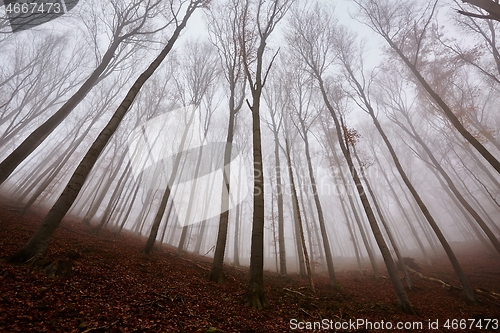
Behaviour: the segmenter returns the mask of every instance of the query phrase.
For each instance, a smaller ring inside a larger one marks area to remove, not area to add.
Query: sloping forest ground
[[[2,204],[0,208],[0,315],[0,331],[7,332],[291,332],[290,320],[294,319],[312,322],[327,319],[337,322],[360,319],[381,322],[423,322],[423,330],[411,329],[407,332],[427,331],[428,321],[439,319],[440,331],[449,331],[443,328],[446,319],[500,318],[500,297],[481,293],[479,304],[467,304],[460,290],[443,287],[439,282],[427,280],[412,274],[415,287],[407,293],[420,315],[414,316],[401,313],[396,306],[394,293],[388,278],[376,280],[369,274],[361,275],[358,271],[337,269],[337,278],[342,287],[340,291],[330,291],[326,277],[315,277],[316,295],[307,288],[307,280],[294,275],[282,279],[276,273],[265,273],[266,293],[271,307],[263,311],[251,310],[242,302],[247,280],[247,269],[226,265],[226,282],[220,285],[207,281],[210,259],[191,255],[177,256],[174,249],[164,247],[148,257],[140,253],[146,240],[125,233],[115,236],[111,230],[101,230],[97,235],[83,224],[66,219],[60,226],[50,246],[46,262],[37,267],[27,265],[13,266],[5,263],[3,259],[14,252],[27,241],[44,215],[32,212],[22,215],[12,206]],[[479,288],[500,294],[500,261],[483,253],[478,246],[470,246],[456,252],[475,290]],[[431,267],[419,262],[421,274],[460,286],[449,263],[443,255]],[[352,328],[347,331],[373,332]],[[56,270],[50,270],[55,267],[54,261],[60,262]]]

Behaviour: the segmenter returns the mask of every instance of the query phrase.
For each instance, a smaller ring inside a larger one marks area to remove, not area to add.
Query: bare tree
[[[364,109],[370,114],[378,131],[382,137],[388,148],[400,175],[424,216],[436,235],[444,249],[455,271],[463,286],[466,297],[471,301],[475,300],[474,294],[472,288],[461,267],[454,253],[444,235],[429,211],[426,205],[418,193],[404,170],[394,149],[378,120],[372,107],[367,95],[364,93],[364,89],[358,90],[358,91],[363,92],[361,96],[365,107]],[[398,101],[404,101],[400,99],[403,96],[390,94],[385,96],[389,98],[391,96],[395,97]],[[379,101],[383,101],[384,99],[380,97]],[[361,84],[359,88],[363,88]]]
[[[399,277],[396,267],[376,219],[352,159],[349,143],[352,139],[349,131],[343,120],[343,115],[339,114],[339,110],[334,109],[330,99],[339,98],[332,95],[330,88],[325,83],[325,73],[334,60],[332,47],[334,42],[334,35],[344,33],[335,24],[323,8],[317,6],[310,9],[305,9],[295,12],[291,24],[291,29],[288,35],[288,39],[293,51],[302,59],[318,83],[324,103],[334,122],[339,145],[348,165],[353,180],[356,185],[357,191],[377,244],[381,252],[389,274],[399,304],[403,310],[409,313],[415,313]]]
[[[264,292],[263,270],[264,258],[263,247],[265,214],[264,213],[264,183],[262,159],[262,153],[260,119],[260,105],[263,88],[265,84],[274,59],[275,55],[267,67],[264,67],[264,56],[268,40],[278,23],[285,15],[294,0],[285,0],[269,2],[262,0],[252,1],[246,0],[240,23],[240,33],[239,38],[242,44],[241,48],[243,65],[247,80],[251,91],[252,101],[247,103],[252,113],[253,137],[254,177],[254,203],[250,268],[250,280],[245,298],[248,305],[254,308],[260,309],[268,306]],[[251,16],[250,7],[255,8],[256,18]]]
[[[235,127],[237,113],[242,108],[245,94],[246,82],[242,66],[241,57],[241,44],[238,40],[238,35],[239,31],[238,26],[240,20],[241,10],[241,2],[232,0],[221,4],[217,7],[211,9],[209,13],[209,27],[213,44],[216,46],[222,67],[223,72],[229,88],[228,103],[229,118],[224,156],[224,178],[222,186],[221,209],[224,212],[220,214],[219,223],[219,227],[213,263],[209,275],[210,280],[216,282],[221,282],[223,275],[223,264],[225,252],[229,217],[229,199],[231,175],[231,170],[230,163]]]
[[[395,116],[391,116],[391,120],[398,124],[398,126],[416,142],[421,146],[425,154],[430,160],[439,173],[445,180],[448,187],[461,204],[473,218],[487,236],[496,251],[500,254],[500,243],[492,231],[480,216],[458,190],[451,178],[441,165],[428,146],[416,130],[411,118],[408,109],[404,109],[405,105],[402,103],[394,106],[394,110],[405,119],[406,124],[404,124]]]
[[[130,44],[133,48],[140,45],[140,38],[153,34],[165,28],[172,22],[160,27],[151,28],[149,21],[157,15],[161,0],[135,1],[126,5],[120,0],[110,2],[114,12],[111,22],[107,23],[110,28],[110,43],[105,53],[96,61],[98,65],[87,79],[80,87],[54,114],[35,130],[5,159],[0,164],[0,184],[4,182],[15,169],[40,145],[86,96],[97,83],[119,67],[122,61],[131,56]],[[97,22],[103,19],[97,15],[97,6],[90,5],[88,10],[91,20],[85,20],[94,40],[96,55],[100,55],[99,47],[100,41],[98,31],[99,27]]]
[[[277,202],[278,214],[278,234],[280,275],[284,276],[287,275],[286,256],[284,233],[284,219],[283,196],[283,190],[280,159],[280,143],[279,134],[280,130],[283,125],[283,115],[287,105],[284,100],[282,94],[282,80],[273,80],[264,93],[264,98],[268,107],[271,121],[265,121],[273,134],[274,142],[275,169]],[[274,83],[278,86],[273,86]]]
[[[164,48],[156,58],[142,74],[138,78],[131,87],[126,96],[108,123],[100,133],[76,169],[64,190],[59,198],[53,206],[31,238],[24,247],[15,254],[9,258],[9,262],[24,262],[35,257],[43,256],[55,231],[75,200],[92,168],[96,162],[99,156],[120,124],[123,118],[129,109],[141,88],[148,79],[156,70],[166,57],[177,40],[181,32],[186,25],[188,20],[196,9],[206,4],[206,2],[201,0],[191,0],[188,5],[183,17],[180,21],[176,12],[174,14],[176,23],[176,27],[171,37]]]
[[[425,45],[429,26],[435,14],[437,0],[423,5],[415,3],[402,2],[391,0],[376,1],[372,0],[355,0],[360,12],[366,23],[373,31],[382,36],[391,48],[397,55],[430,97],[438,106],[451,123],[457,130],[484,158],[496,171],[500,174],[500,161],[476,138],[467,130],[445,101],[433,88],[423,76],[419,68],[420,61],[423,56],[422,51]],[[487,0],[483,1],[492,2]]]
[[[300,248],[304,253],[298,253],[299,257],[303,254],[306,268],[307,272],[307,276],[309,280],[309,284],[313,292],[315,292],[315,288],[314,283],[312,276],[311,266],[309,258],[309,253],[306,245],[303,227],[303,223],[302,214],[300,210],[297,191],[297,187],[295,182],[292,162],[291,149],[292,139],[290,135],[291,124],[290,124],[287,116],[285,116],[284,130],[284,137],[285,145],[284,149],[287,162],[290,184],[294,214],[296,217],[296,223],[298,230],[297,237],[300,237],[300,242],[301,246]]]
[[[336,281],[331,248],[326,229],[323,210],[319,196],[316,180],[313,169],[311,158],[309,139],[309,134],[310,128],[317,117],[313,112],[313,107],[312,102],[313,98],[319,97],[314,95],[313,78],[299,65],[292,66],[288,65],[294,73],[289,71],[283,78],[289,82],[290,90],[288,97],[289,102],[294,114],[297,118],[297,122],[296,126],[299,134],[304,142],[305,148],[305,155],[312,193],[318,217],[318,221],[320,228],[329,276],[329,281],[331,286],[336,287],[337,283]],[[290,64],[291,60],[286,62]]]

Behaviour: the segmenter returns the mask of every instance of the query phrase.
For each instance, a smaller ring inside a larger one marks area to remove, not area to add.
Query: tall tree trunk
[[[136,182],[135,189],[133,192],[132,199],[131,197],[130,203],[126,212],[118,229],[115,234],[116,235],[117,235],[121,232],[129,217],[135,202],[138,193],[141,187],[140,184],[142,180],[142,175],[140,175]]]
[[[455,213],[460,216],[467,230],[467,224],[470,231],[471,229],[471,236],[474,241],[479,240],[490,254],[495,255],[497,254],[494,249],[488,241],[481,232],[477,224],[471,219],[471,215],[467,212],[456,196],[449,188],[442,179],[438,172],[433,166],[429,165],[429,168],[436,178],[442,188],[447,194],[454,204],[458,210],[458,213],[456,210]]]
[[[223,174],[223,179],[221,195],[221,212],[219,220],[219,226],[214,258],[209,275],[209,280],[218,283],[222,282],[223,274],[223,265],[226,246],[229,215],[230,200],[231,158],[232,146],[234,135],[235,116],[234,107],[234,91],[232,91],[230,103],[230,108],[229,121],[226,140],[226,144],[224,153]],[[237,193],[241,190],[237,189]]]
[[[328,94],[326,90],[321,75],[315,74],[318,81],[323,99],[334,121],[339,143],[350,170],[353,180],[356,185],[357,190],[375,239],[380,250],[385,263],[392,283],[395,291],[398,303],[405,312],[411,313],[415,313],[402,284],[399,277],[396,267],[386,243],[383,237],[380,229],[377,223],[372,209],[353,163],[348,147],[344,141],[343,132],[340,122],[328,98]]]
[[[383,215],[377,199],[367,178],[366,177],[361,161],[358,156],[354,143],[352,146],[354,156],[358,163],[361,171],[361,176],[364,181],[367,188],[368,192],[371,197],[380,221],[385,229],[390,242],[392,246],[403,271],[407,285],[411,290],[412,284],[402,256],[400,252],[399,247],[393,236],[391,231]]]
[[[169,53],[193,12],[204,3],[202,0],[197,0],[190,3],[182,20],[174,31],[172,36],[167,43],[165,47],[145,71],[139,76],[130,89],[122,102],[107,124],[97,137],[76,169],[62,193],[31,238],[19,251],[9,258],[9,262],[24,262],[36,256],[43,256],[55,231],[78,195],[86,179],[95,163],[123,119],[143,85],[156,70]]]
[[[333,263],[333,260],[330,243],[328,237],[326,229],[322,206],[319,198],[316,181],[313,170],[310,153],[309,142],[308,137],[307,130],[302,119],[300,119],[304,142],[305,144],[305,151],[309,175],[311,181],[311,185],[313,192],[313,197],[316,208],[318,215],[318,220],[320,228],[327,265],[329,277],[329,282],[331,286],[336,287],[337,285]]]
[[[339,166],[338,170],[345,188],[348,199],[355,219],[359,230],[372,267],[375,278],[378,279],[380,276],[374,254],[372,249],[369,243],[368,238],[363,228],[360,216],[358,215],[358,211],[355,205],[352,197],[348,190],[348,186],[349,182],[347,181],[346,177],[343,172],[339,157],[338,157],[334,143],[329,140],[329,144],[335,161],[338,166]]]
[[[421,74],[417,68],[406,56],[403,52],[392,40],[389,36],[383,35],[390,46],[398,55],[413,74],[418,81],[436,103],[443,111],[443,112],[450,122],[458,131],[484,158],[499,174],[500,172],[500,161],[493,156],[486,147],[483,146],[464,126],[446,103],[432,88]]]
[[[313,292],[315,292],[314,282],[313,282],[311,269],[307,247],[305,241],[304,233],[298,198],[296,190],[295,183],[293,175],[293,169],[291,160],[289,143],[287,137],[285,137],[285,144],[286,156],[288,164],[288,170],[289,174],[292,198],[292,203],[295,208],[297,215],[299,231],[298,237],[300,237],[303,252],[310,286]]]
[[[251,243],[250,274],[250,279],[246,299],[248,304],[253,308],[261,309],[268,306],[264,291],[263,273],[264,257],[264,252],[263,247],[265,211],[264,204],[264,180],[263,173],[262,150],[260,120],[260,101],[261,87],[259,93],[254,93],[252,108],[253,138],[254,174],[254,192],[253,217]]]
[[[382,137],[389,151],[399,173],[405,184],[412,195],[423,214],[431,227],[435,233],[449,258],[455,271],[463,286],[466,297],[471,301],[475,301],[473,290],[462,269],[454,253],[439,227],[430,213],[427,207],[409,179],[401,164],[391,143],[382,128],[370,104],[366,104],[367,108],[372,119],[379,133]]]
[[[179,153],[175,155],[175,157],[168,183],[162,197],[161,202],[154,220],[152,226],[145,248],[143,252],[148,255],[153,249],[156,239],[161,221],[171,194],[171,184],[173,184],[178,174],[182,174],[182,170],[179,170],[181,161],[185,154]],[[195,116],[195,109],[191,109],[191,113],[187,122],[180,141],[178,150],[176,151],[182,152],[184,147],[186,147],[186,140],[191,129],[191,125]],[[185,225],[183,231],[178,249],[178,254],[180,252],[179,248],[183,248],[187,230]],[[196,172],[198,172],[199,167],[203,150],[200,150],[200,154],[198,157],[196,167]],[[186,162],[185,158],[182,169],[184,168]],[[148,147],[152,152],[152,146]],[[191,200],[193,194],[193,190],[191,193]]]
[[[400,180],[396,177],[396,173],[391,169],[391,173],[396,181],[406,201],[409,205],[413,215],[417,221],[429,244],[435,256],[439,255],[438,254],[438,241],[437,237],[430,226],[428,222],[426,222],[426,218],[420,209],[415,206],[419,206],[417,202],[413,197],[413,201],[408,197],[407,192],[404,187]]]
[[[280,272],[281,276],[287,276],[286,259],[286,253],[284,235],[284,220],[283,197],[283,188],[281,174],[281,170],[279,154],[279,140],[278,131],[275,122],[273,117],[272,122],[273,126],[274,142],[275,165],[276,177],[277,195],[278,217],[278,238],[279,250]]]
[[[350,217],[349,217],[345,202],[341,194],[340,193],[340,198],[342,210],[346,220],[346,224],[352,241],[355,253],[356,259],[360,273],[363,274],[362,264],[361,262],[358,244],[354,233],[353,228],[351,225]]]
[[[315,273],[314,262],[315,262],[314,255],[314,244],[312,238],[312,234],[305,205],[304,204],[304,196],[302,192],[301,194],[297,194],[298,198],[300,202],[300,206],[302,207],[303,215],[303,225],[305,225],[307,234],[307,239],[309,248],[308,252],[310,259],[309,257],[309,261],[311,268],[311,276]],[[300,181],[301,180],[298,180],[299,184],[299,189],[301,188]],[[311,215],[313,219],[314,219],[314,215]],[[296,178],[299,178],[298,174]],[[302,214],[301,216],[301,222],[302,220]]]
[[[109,47],[103,56],[99,65],[73,96],[69,98],[67,102],[47,120],[34,131],[5,159],[0,164],[0,184],[2,184],[10,175],[54,130],[87,95],[99,80],[101,75],[105,70],[113,58],[122,40],[115,40]]]
[[[105,197],[109,192],[111,185],[119,173],[120,167],[127,155],[126,153],[122,153],[117,165],[108,179],[104,184],[97,197],[97,193],[83,220],[83,224],[90,224],[96,213],[103,201]],[[99,188],[101,188],[101,184],[99,184]]]
[[[235,228],[233,244],[234,262],[235,265],[238,266],[240,265],[239,244],[241,217],[241,211],[243,207],[244,206],[240,203],[236,209],[235,224]],[[242,175],[241,168],[240,168],[238,172],[238,176],[239,182],[240,183]],[[237,199],[237,202],[240,202],[240,193],[238,190],[237,195],[238,195]]]
[[[406,118],[411,130],[411,132],[403,126],[399,126],[402,128],[414,139],[416,140],[423,149],[437,170],[440,174],[445,180],[448,187],[450,189],[457,199],[467,211],[474,219],[481,228],[488,238],[500,256],[500,243],[494,234],[488,226],[462,195],[458,190],[453,182],[447,173],[442,167],[435,157],[430,149],[417,132],[409,118],[405,113],[405,118]]]
[[[424,246],[412,222],[399,198],[399,197],[391,183],[388,178],[386,173],[385,173],[379,160],[374,152],[375,161],[379,167],[379,170],[382,174],[392,194],[394,199],[395,199],[399,209],[406,221],[409,226],[410,230],[418,245],[428,265],[432,264],[431,263],[430,259]]]
[[[123,192],[123,190],[126,184],[126,179],[129,178],[131,171],[131,165],[130,160],[126,166],[124,171],[120,177],[117,185],[102,216],[100,223],[96,226],[94,230],[96,233],[103,227],[108,223],[109,219],[113,213],[119,201],[120,196]],[[120,164],[116,167],[120,169]]]

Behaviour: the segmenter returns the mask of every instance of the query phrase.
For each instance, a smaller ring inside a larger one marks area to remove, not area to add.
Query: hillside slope
[[[284,279],[273,273],[267,273],[265,279],[270,309],[259,311],[249,309],[242,301],[247,279],[247,269],[226,266],[226,282],[218,285],[206,280],[211,259],[192,255],[176,256],[174,249],[157,249],[150,257],[140,254],[145,240],[126,234],[121,234],[116,238],[112,232],[104,230],[95,235],[87,226],[66,220],[57,232],[43,267],[11,266],[0,260],[0,331],[9,332],[288,332],[300,326],[293,324],[301,321],[312,322],[327,319],[332,323],[359,319],[381,322],[422,322],[423,329],[412,329],[408,332],[427,331],[429,319],[434,322],[438,319],[441,329],[447,319],[498,318],[500,313],[500,297],[484,294],[478,296],[483,301],[478,304],[467,304],[459,289],[444,288],[439,282],[426,280],[412,273],[415,286],[408,294],[413,304],[420,311],[420,316],[408,316],[398,311],[392,288],[387,278],[377,281],[368,274],[362,275],[354,271],[339,271],[337,278],[342,286],[342,291],[329,290],[325,277],[316,277],[317,294],[311,293],[307,287],[307,281],[293,275]],[[42,218],[33,212],[22,216],[12,207],[4,205],[0,207],[0,258],[5,258],[25,243]],[[486,256],[474,246],[457,253],[474,288],[500,293],[500,260]],[[459,285],[446,258],[442,256],[431,268],[421,264],[421,273],[427,276],[444,280],[455,286]],[[350,326],[346,331],[372,331]]]

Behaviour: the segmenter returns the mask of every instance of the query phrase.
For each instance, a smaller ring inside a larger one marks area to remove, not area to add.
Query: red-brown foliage
[[[218,285],[208,281],[207,276],[210,263],[209,258],[189,256],[178,257],[172,249],[158,249],[149,257],[140,253],[146,241],[128,234],[116,236],[106,229],[95,235],[84,225],[66,220],[58,230],[49,250],[48,259],[73,260],[72,271],[69,277],[49,278],[41,271],[30,266],[12,266],[0,261],[0,331],[13,332],[290,332],[290,319],[319,321],[325,318],[336,321],[354,319],[369,319],[373,321],[423,321],[440,319],[440,326],[447,319],[462,319],[499,316],[500,300],[480,295],[480,304],[467,304],[460,290],[443,288],[439,283],[428,281],[412,275],[416,287],[407,293],[419,313],[419,317],[402,314],[396,306],[394,292],[388,279],[375,280],[369,274],[361,275],[355,271],[339,271],[336,278],[342,286],[342,291],[333,291],[328,286],[328,278],[319,276],[315,278],[317,292],[314,296],[307,289],[307,281],[295,276],[281,278],[273,273],[266,273],[265,282],[270,308],[259,312],[248,308],[243,301],[247,280],[247,270],[226,265],[226,282]],[[0,205],[0,258],[10,255],[26,242],[42,217],[32,213],[22,216],[13,208]],[[500,292],[500,267],[498,259],[489,257],[477,249],[471,248],[457,253],[474,288]],[[420,262],[423,274],[460,286],[449,264],[443,255],[431,268]]]

